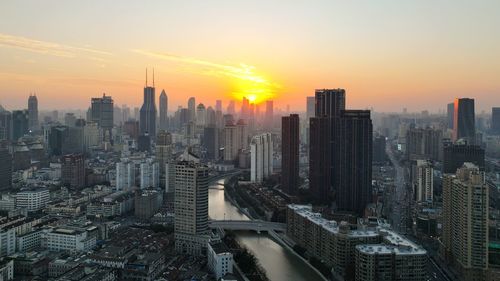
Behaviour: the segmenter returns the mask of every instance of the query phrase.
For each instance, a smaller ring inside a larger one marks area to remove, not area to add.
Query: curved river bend
[[[271,281],[324,281],[321,277],[300,259],[288,250],[277,243],[264,233],[258,234],[254,232],[238,231],[236,234],[237,239],[241,244],[246,246],[256,257],[262,266],[266,271],[267,275]],[[217,186],[216,184],[217,189],[209,189],[209,216],[214,219],[241,220],[248,220],[249,218],[243,214],[234,206],[224,198],[224,190],[222,185],[225,180],[221,180]]]

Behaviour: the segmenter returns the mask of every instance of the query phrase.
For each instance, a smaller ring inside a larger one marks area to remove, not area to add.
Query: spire
[[[154,67],[153,70],[153,89],[155,87],[154,78],[155,78],[154,75]]]
[[[147,76],[148,78],[147,73],[147,67],[146,70],[146,81],[145,79],[146,83],[145,81],[145,86],[146,88],[148,84],[147,83]]]

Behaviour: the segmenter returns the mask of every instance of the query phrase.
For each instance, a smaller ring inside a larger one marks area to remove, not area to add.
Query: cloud
[[[261,75],[257,74],[254,66],[243,64],[236,65],[222,64],[208,61],[190,57],[186,57],[173,54],[154,52],[146,50],[132,49],[133,52],[147,56],[180,63],[184,64],[200,66],[202,69],[197,69],[200,74],[216,76],[224,76],[234,78],[269,87],[270,88],[279,88],[279,85],[271,82]]]
[[[85,47],[78,47],[67,45],[44,41],[37,40],[24,37],[16,36],[5,34],[0,33],[0,46],[15,48],[38,53],[51,55],[59,57],[73,58],[81,54],[86,55],[104,55],[108,56],[113,54],[103,51]]]

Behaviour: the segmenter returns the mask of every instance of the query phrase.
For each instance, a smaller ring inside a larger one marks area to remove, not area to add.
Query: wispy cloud
[[[44,41],[37,40],[24,37],[16,36],[0,33],[0,46],[14,48],[39,53],[51,55],[61,57],[71,58],[76,57],[80,54],[87,55],[103,55],[107,56],[111,55],[111,53],[86,47],[80,47]]]
[[[147,56],[175,62],[179,62],[184,64],[201,66],[197,71],[198,73],[206,75],[219,76],[224,76],[238,79],[258,84],[272,88],[280,88],[278,84],[270,82],[264,77],[256,72],[254,66],[243,64],[234,65],[226,64],[222,64],[195,58],[176,55],[175,54],[155,52],[146,50],[134,49],[133,52]]]

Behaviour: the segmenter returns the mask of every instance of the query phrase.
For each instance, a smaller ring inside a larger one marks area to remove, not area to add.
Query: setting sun
[[[272,83],[262,75],[255,72],[255,67],[247,65],[241,64],[240,67],[231,69],[231,73],[233,78],[233,89],[232,96],[234,99],[241,100],[244,98],[248,99],[251,103],[258,104],[270,99],[274,98],[277,93],[277,90],[281,87],[276,83]]]

